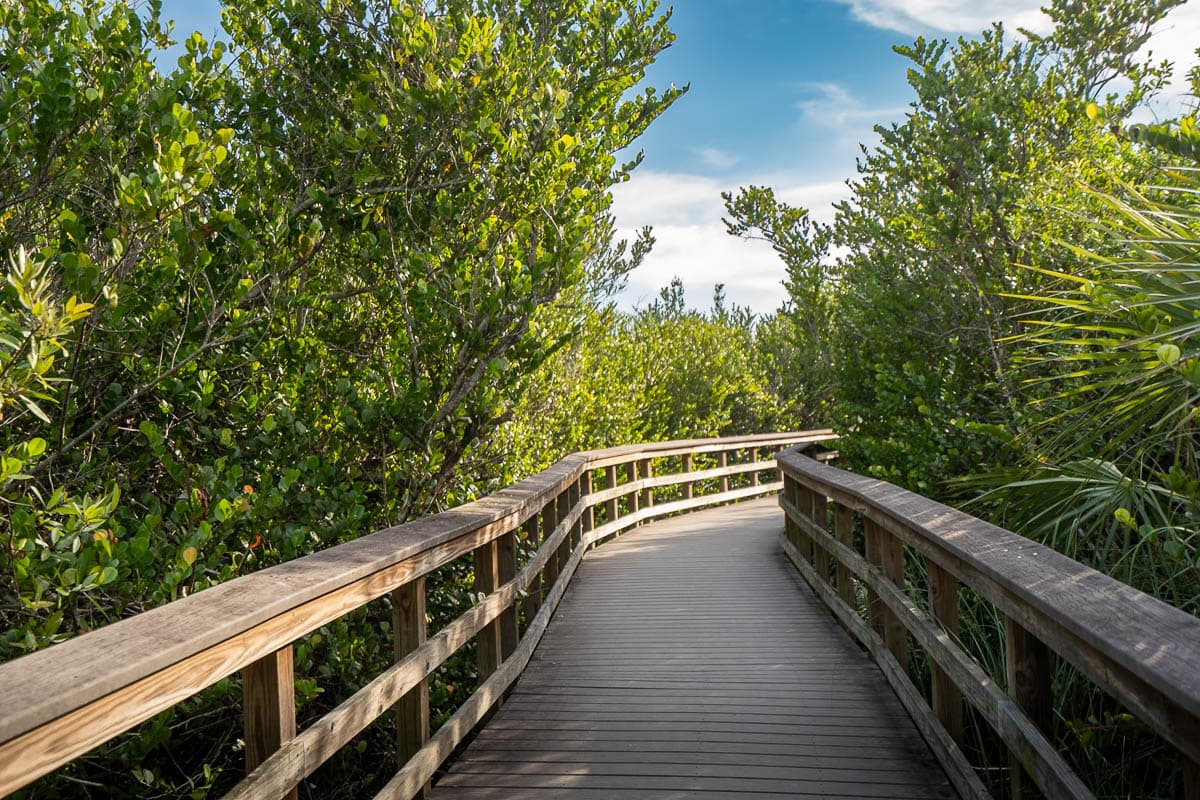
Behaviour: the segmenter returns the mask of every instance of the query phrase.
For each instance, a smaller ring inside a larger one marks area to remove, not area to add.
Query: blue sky
[[[614,210],[620,229],[631,232],[645,224],[654,226],[657,244],[620,299],[625,307],[645,303],[675,275],[683,279],[689,304],[706,306],[715,283],[724,282],[729,299],[764,313],[783,300],[783,267],[763,244],[736,241],[724,233],[720,192],[752,183],[770,185],[788,202],[810,208],[817,219],[829,219],[831,204],[845,196],[845,180],[853,175],[859,142],[872,142],[874,124],[902,120],[910,95],[905,79],[906,60],[892,52],[892,45],[912,42],[914,36],[941,37],[976,34],[994,20],[1044,31],[1043,0],[675,0],[671,28],[679,38],[649,71],[647,85],[691,84],[691,89],[638,143],[647,155],[632,179],[614,190]],[[1194,0],[1170,14],[1151,44],[1156,54],[1190,67],[1200,25],[1200,0]],[[164,16],[176,20],[176,39],[195,29],[209,36],[219,28],[218,0],[163,0]]]

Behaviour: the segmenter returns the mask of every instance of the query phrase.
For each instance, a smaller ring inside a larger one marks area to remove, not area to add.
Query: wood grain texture
[[[572,454],[540,473],[479,501],[369,535],[342,545],[240,578],[0,666],[0,793],[4,795],[338,617],[510,532],[533,519],[587,471],[635,460],[718,452],[735,445],[771,447],[835,439],[830,431],[804,432],[636,445]]]
[[[422,575],[392,593],[393,627],[393,652],[395,660],[399,662],[423,645],[427,639],[425,579]],[[428,681],[422,679],[419,684],[403,695],[396,705],[395,711],[397,734],[397,760],[403,762],[417,752],[429,736],[429,700]]]
[[[952,641],[957,641],[959,628],[958,581],[953,575],[934,563],[929,563],[928,567],[928,590],[931,613]],[[938,718],[956,742],[962,743],[964,731],[963,700],[962,694],[953,681],[936,662],[931,663],[932,705]]]
[[[835,557],[843,561],[887,608],[904,624],[917,643],[950,678],[991,728],[995,730],[1011,751],[1017,753],[1047,797],[1077,800],[1089,800],[1093,795],[1074,773],[1041,731],[1016,703],[980,667],[878,567],[836,540],[827,537],[826,543]],[[821,597],[882,665],[885,660],[897,664],[889,649],[885,659],[878,651],[887,647],[882,635],[872,629],[830,592]],[[904,687],[896,689],[899,693],[920,697],[904,672],[884,668],[884,672],[895,689],[903,676]],[[786,513],[805,525],[803,516],[789,502],[781,501]],[[939,745],[934,748],[940,759],[953,758],[956,751]],[[938,731],[927,734],[949,742],[955,741],[941,725]],[[967,791],[956,781],[959,791]]]
[[[1200,619],[1186,613],[1028,539],[892,485],[829,467],[793,451],[785,451],[776,458],[786,473],[860,512],[969,586],[1115,698],[1191,760],[1200,760],[1200,656]]]
[[[242,670],[244,734],[246,771],[251,772],[288,741],[296,736],[293,648],[289,645],[262,658]],[[293,787],[273,793],[272,797],[294,800],[299,796]]]
[[[587,554],[533,657],[508,699],[434,787],[434,798],[566,798],[746,797],[768,791],[781,797],[954,797],[953,789],[878,671],[846,637],[812,595],[791,576],[774,543],[784,520],[770,498],[699,512],[646,525]]]

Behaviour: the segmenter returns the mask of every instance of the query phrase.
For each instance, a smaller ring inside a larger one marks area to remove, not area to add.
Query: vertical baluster
[[[247,773],[251,772],[287,741],[296,736],[293,660],[293,646],[289,644],[242,669],[245,756]],[[298,796],[294,787],[283,797],[293,800]]]
[[[547,596],[556,582],[559,574],[558,561],[558,551],[554,550],[549,556],[542,573],[542,593],[539,603],[544,603]],[[557,525],[557,499],[548,502],[543,509],[541,516],[541,522],[542,532],[541,537],[543,544],[551,537]]]
[[[1049,733],[1051,729],[1053,701],[1051,689],[1051,676],[1052,666],[1049,648],[1035,636],[1013,619],[1005,617],[1006,669],[1009,694],[1041,731]],[[1026,777],[1021,754],[1010,754],[1011,780],[1011,794],[1015,800],[1035,794],[1026,788],[1033,785]]]
[[[502,586],[513,580],[516,574],[516,530],[504,534],[497,539],[497,587]],[[518,633],[517,604],[516,599],[502,611],[498,621],[500,644],[500,661],[506,660],[516,649],[519,637]]]
[[[681,471],[685,474],[690,473],[694,470],[693,461],[694,458],[692,453],[687,453],[682,456],[681,463]],[[689,480],[683,483],[683,495],[684,499],[692,499],[694,496],[694,489],[693,482]]]
[[[499,664],[501,651],[499,618],[486,625],[477,635],[477,680],[481,684],[493,673]],[[493,540],[475,549],[474,554],[474,591],[478,593],[489,594],[495,591],[499,582],[499,565],[497,541]]]
[[[540,607],[543,591],[543,581],[541,571],[533,576],[527,589],[524,603],[526,625],[534,618]],[[541,545],[539,513],[534,513],[524,524],[524,539],[526,547],[535,556]]]
[[[393,644],[394,658],[398,661],[423,644],[427,639],[425,577],[417,577],[392,592]],[[397,734],[397,763],[403,765],[427,742],[429,734],[429,702],[428,681],[423,679],[420,683],[404,695],[395,706],[395,714]]]
[[[836,537],[840,543],[852,549],[854,545],[854,519],[852,509],[836,503],[834,517]],[[836,578],[839,597],[844,603],[852,609],[857,609],[857,600],[850,570],[839,561],[836,567]]]
[[[612,522],[618,518],[618,498],[614,496],[606,502],[606,522]],[[605,468],[605,485],[606,489],[615,489],[617,485],[617,469],[616,465],[611,465]]]
[[[594,507],[588,504],[590,494],[592,494],[594,488],[592,471],[587,469],[581,479],[581,498],[586,505],[583,514],[581,524],[581,536],[586,539],[594,529],[595,525],[595,518]]]
[[[882,566],[882,532],[878,525],[871,519],[864,519],[866,557],[869,562],[877,566]],[[870,626],[881,637],[884,633],[884,620],[883,613],[884,605],[875,591],[867,587],[867,619]]]
[[[561,523],[570,516],[573,505],[573,497],[577,496],[578,488],[577,483],[573,483],[559,494],[557,501],[557,512],[556,525]],[[557,556],[556,579],[570,558],[575,537],[575,533],[578,523],[574,523],[557,549]]]
[[[727,475],[721,475],[719,478],[719,490],[722,494],[729,490],[729,480]],[[726,451],[721,451],[718,455],[718,466],[721,468],[728,466],[728,455]]]
[[[639,500],[639,507],[649,509],[654,505],[654,493],[652,488],[648,487],[642,490]],[[648,480],[653,476],[652,459],[642,459],[640,463],[639,471],[641,480]]]
[[[901,592],[905,592],[905,558],[902,541],[891,532],[879,527],[882,555],[882,567],[886,576]],[[907,632],[899,618],[886,604],[883,611],[884,621],[884,636],[886,644],[896,658],[902,668],[908,670],[908,649]]]
[[[810,501],[811,519],[820,530],[828,532],[828,499],[822,494],[814,490],[810,494]],[[828,551],[814,537],[813,544],[814,565],[820,580],[824,583],[828,583],[830,579],[829,574],[829,558]]]
[[[955,576],[932,561],[927,561],[928,568],[929,600],[931,611],[946,632],[953,638],[957,637],[959,627],[958,608],[958,582]],[[932,691],[932,707],[943,726],[958,743],[963,743],[963,698],[961,692],[947,674],[931,659]]]
[[[812,493],[807,486],[797,483],[796,494],[796,504],[802,517],[811,521],[813,517],[812,508]],[[802,525],[798,530],[799,549],[805,561],[811,564],[813,560],[813,539],[807,530]]]
[[[627,496],[627,503],[630,514],[635,514],[639,509],[638,500],[639,496],[637,491],[631,491]],[[637,481],[637,475],[636,462],[630,462],[625,465],[626,478],[626,482],[631,484]]]
[[[757,464],[759,461],[759,454],[760,452],[758,448],[751,448],[749,451],[751,462]],[[757,470],[750,473],[751,486],[756,486],[760,485],[760,478],[759,473]]]
[[[1183,755],[1182,774],[1182,790],[1183,800],[1200,800],[1200,764]]]

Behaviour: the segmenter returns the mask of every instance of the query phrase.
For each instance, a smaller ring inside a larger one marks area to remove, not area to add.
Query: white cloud
[[[841,128],[852,126],[856,135],[862,130],[870,130],[871,125],[901,116],[907,110],[901,106],[878,108],[867,107],[844,87],[839,84],[830,82],[806,82],[798,86],[807,96],[795,103],[804,124],[817,125],[824,127]]]
[[[738,155],[713,147],[692,148],[692,151],[704,166],[718,170],[726,170],[738,163],[742,159]]]
[[[714,178],[696,175],[647,171],[634,173],[630,181],[614,189],[614,212],[622,236],[632,236],[636,229],[646,224],[653,226],[657,244],[642,265],[630,275],[629,286],[620,299],[625,306],[642,305],[656,297],[659,290],[674,277],[682,278],[690,305],[707,308],[714,284],[724,282],[728,299],[762,313],[771,312],[786,298],[781,283],[784,278],[784,266],[768,245],[760,241],[744,241],[728,235],[721,220],[725,210],[719,193],[752,183],[775,187],[780,200],[812,209],[814,218],[828,221],[832,216],[831,203],[846,196],[846,188],[842,182],[805,183],[787,175],[750,176],[723,183]]]
[[[993,22],[1001,21],[1009,31],[1024,28],[1039,33],[1048,33],[1051,28],[1050,19],[1040,10],[1046,0],[837,0],[849,7],[854,17],[873,26],[910,35],[923,34],[975,34],[989,27]],[[1186,85],[1184,77],[1188,69],[1197,63],[1195,51],[1200,42],[1200,0],[1191,0],[1172,10],[1157,27],[1146,49],[1153,51],[1156,60],[1167,59],[1175,64],[1174,79],[1166,94],[1171,101],[1178,101]]]
[[[912,35],[931,32],[952,33],[976,33],[989,27],[994,21],[1001,20],[1010,28],[1022,27],[1039,33],[1048,32],[1050,21],[1040,10],[1045,0],[839,0],[848,6],[856,18],[873,26]]]

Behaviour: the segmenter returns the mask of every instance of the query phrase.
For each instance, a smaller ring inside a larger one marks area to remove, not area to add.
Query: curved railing
[[[245,576],[0,666],[0,797],[8,794],[237,671],[242,671],[247,776],[227,798],[295,797],[295,787],[368,725],[392,709],[397,716],[401,768],[376,797],[409,798],[420,792],[453,749],[501,697],[527,664],[586,547],[649,519],[780,490],[782,481],[759,479],[776,468],[772,455],[784,446],[833,439],[830,430],[628,446],[573,454],[544,471],[484,499]],[[323,625],[390,593],[396,663],[304,730],[297,733],[293,689],[292,643]],[[476,589],[482,599],[432,637],[426,637],[424,576],[438,567],[473,553]],[[429,738],[427,677],[472,637],[478,640],[479,689]],[[654,490],[678,485],[680,498],[655,504]]]
[[[964,798],[989,796],[961,751],[964,698],[1007,746],[1015,764],[1014,781],[1031,779],[1047,798],[1089,798],[1093,795],[1046,738],[1052,709],[1051,654],[1056,653],[1133,713],[1182,754],[1184,797],[1200,799],[1200,620],[1033,541],[887,483],[835,469],[790,449],[776,456],[786,484],[780,500],[788,518],[782,541],[786,553],[837,618],[871,653]],[[1005,617],[1007,692],[957,643],[960,586],[966,586],[996,607]],[[916,644],[930,660],[932,695],[929,702],[908,675],[910,644]],[[905,587],[917,586],[929,596],[918,603]]]

